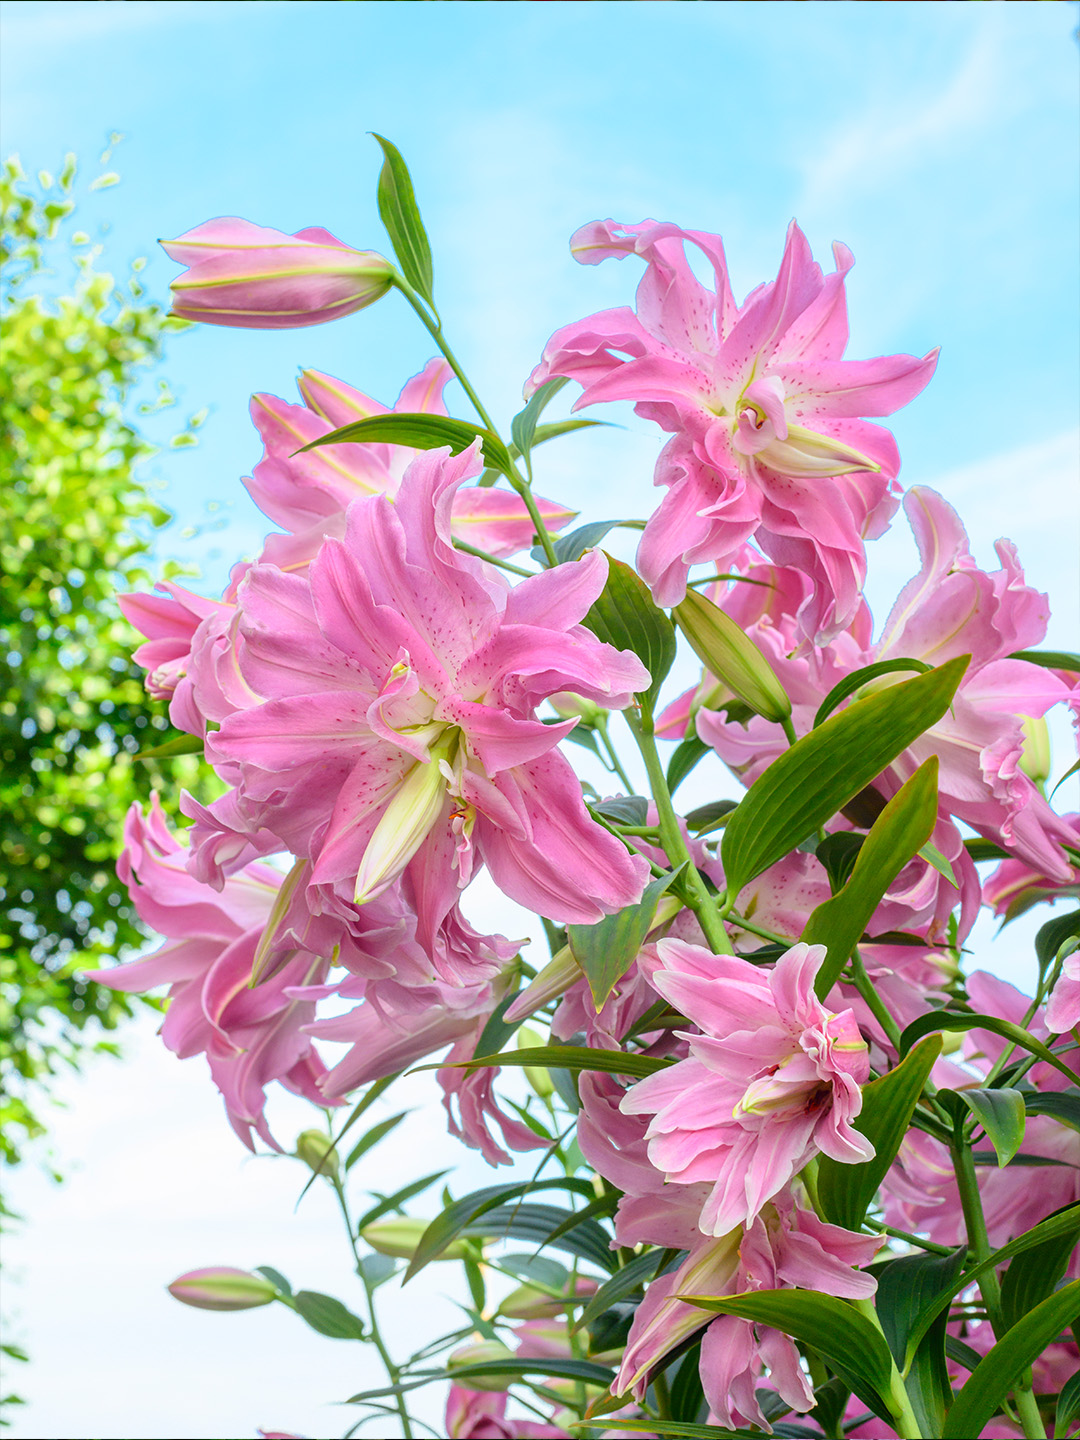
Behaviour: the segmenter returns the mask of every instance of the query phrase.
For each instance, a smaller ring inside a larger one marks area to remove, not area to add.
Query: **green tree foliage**
[[[32,188],[16,160],[8,160],[0,185],[0,318],[0,442],[4,451],[5,517],[0,532],[0,973],[0,1154],[13,1163],[27,1139],[42,1132],[39,1105],[57,1068],[77,1064],[85,1048],[115,1049],[101,1037],[132,1011],[128,998],[77,978],[79,972],[142,942],[142,931],[114,868],[127,806],[178,773],[131,759],[138,750],[158,743],[167,725],[163,706],[144,695],[141,671],[131,663],[132,632],[117,610],[115,592],[149,586],[144,568],[155,530],[169,519],[135,469],[154,451],[127,415],[131,386],[160,358],[163,330],[171,325],[160,306],[145,300],[135,261],[122,285],[99,265],[102,247],[74,226],[76,160],[70,155],[57,179],[43,172]],[[91,188],[116,182],[105,172]],[[190,427],[173,442],[191,443]]]

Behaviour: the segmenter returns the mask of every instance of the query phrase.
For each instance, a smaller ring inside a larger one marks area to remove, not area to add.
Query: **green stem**
[[[335,1190],[354,1258],[357,1274],[364,1288],[371,1331],[371,1339],[379,1354],[391,1385],[399,1385],[401,1372],[392,1360],[381,1335],[378,1324],[373,1289],[363,1273],[360,1256],[345,1193],[339,1178],[330,1176]],[[402,1427],[404,1440],[413,1440],[412,1422],[406,1406],[404,1395],[399,1394],[394,1398]]]
[[[885,1398],[899,1436],[906,1440],[922,1440],[922,1431],[916,1418],[902,1378],[894,1361],[891,1361],[891,1373],[888,1393]],[[852,1301],[857,1310],[864,1315],[885,1338],[874,1306],[869,1299]]]
[[[1046,1430],[1041,1417],[1036,1399],[1032,1390],[1030,1386],[1013,1389],[1013,1396],[1016,1412],[1025,1436],[1030,1440],[1046,1440]]]
[[[957,1183],[970,1249],[977,1265],[986,1261],[991,1253],[971,1148],[963,1139],[962,1126],[955,1129],[951,1146]],[[991,1267],[980,1277],[979,1287],[995,1336],[1000,1339],[1005,1329],[1002,1318],[1000,1286],[996,1270]]]
[[[794,745],[798,739],[790,716],[783,716],[779,722],[790,745]]]
[[[437,312],[429,313],[428,307],[402,276],[395,275],[394,282],[426,328],[450,366],[484,425],[492,434],[501,439],[495,424],[470,383],[461,365],[445,338]],[[511,463],[511,474],[507,477],[511,485],[524,501],[550,568],[558,564],[550,536],[539,513],[529,483]]]
[[[497,567],[524,578],[532,578],[537,572],[528,570],[475,547],[455,537],[453,542],[455,548],[485,561]]]
[[[624,786],[628,795],[634,793],[634,788],[622,765],[608,732],[607,718],[606,714],[594,727],[601,740],[614,772]]]
[[[850,968],[852,983],[881,1026],[891,1045],[899,1052],[901,1032],[896,1022],[888,1011],[869,979],[857,948],[850,958]]]
[[[622,712],[633,735],[643,759],[658,812],[660,834],[665,851],[672,866],[685,864],[684,891],[686,902],[695,914],[714,954],[730,954],[734,952],[715,903],[694,863],[680,829],[652,731],[651,721],[642,716],[639,720],[630,709]]]
[[[908,1232],[889,1226],[881,1226],[885,1233],[894,1238],[900,1239],[931,1253],[947,1256],[953,1255],[953,1249],[920,1238]]]
[[[728,911],[728,922],[759,937],[788,946],[792,946],[797,942],[792,938],[767,929],[756,924],[745,917],[740,915],[738,911],[732,909]]]

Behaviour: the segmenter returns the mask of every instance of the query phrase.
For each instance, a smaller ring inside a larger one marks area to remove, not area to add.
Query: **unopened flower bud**
[[[585,725],[594,726],[604,718],[606,712],[594,702],[572,692],[559,692],[548,697],[548,701],[562,719],[579,718]]]
[[[360,1233],[366,1243],[379,1253],[389,1256],[412,1259],[421,1239],[431,1222],[424,1218],[396,1217],[391,1219],[375,1222],[365,1227]],[[459,1260],[471,1254],[467,1241],[459,1239],[451,1242],[435,1259],[440,1260]]]
[[[508,1008],[504,1017],[508,1023],[514,1023],[531,1015],[551,1000],[560,996],[582,977],[583,971],[567,945],[538,973],[528,987],[519,994]]]
[[[346,315],[377,301],[393,284],[394,271],[389,261],[375,252],[355,250],[318,226],[290,235],[231,216],[208,221],[174,240],[160,242],[172,260],[190,268],[172,283],[175,316],[219,325],[255,328],[291,328],[316,324]]]
[[[576,1296],[552,1296],[531,1285],[525,1284],[512,1291],[499,1305],[498,1314],[508,1318],[527,1320],[553,1318],[562,1314],[581,1297],[591,1295],[597,1288],[596,1282],[586,1277],[578,1276],[575,1289]]]
[[[1043,717],[1021,716],[1024,740],[1019,767],[1040,789],[1049,777],[1051,769],[1050,738],[1047,723]]]
[[[295,1152],[296,1156],[307,1164],[314,1173],[328,1176],[333,1179],[337,1178],[340,1172],[340,1163],[338,1154],[330,1138],[325,1132],[315,1129],[308,1129],[297,1136]]]
[[[524,1071],[526,1079],[537,1096],[541,1099],[555,1092],[548,1069],[541,1066],[525,1066]],[[529,1027],[523,1025],[516,1038],[516,1045],[518,1049],[542,1047],[544,1042],[541,1036]]]
[[[447,1360],[447,1369],[451,1371],[475,1364],[497,1361],[514,1361],[514,1353],[500,1342],[486,1340],[471,1343],[461,1347],[452,1353]],[[469,1389],[496,1392],[505,1391],[514,1376],[509,1370],[506,1374],[470,1375],[463,1378]]]
[[[196,1308],[219,1311],[234,1311],[263,1306],[275,1300],[278,1293],[274,1285],[262,1275],[228,1267],[211,1267],[184,1273],[166,1288],[175,1299]]]
[[[702,663],[740,699],[768,720],[779,723],[791,716],[791,703],[770,665],[757,646],[730,617],[705,596],[689,588],[685,598],[671,613]]]

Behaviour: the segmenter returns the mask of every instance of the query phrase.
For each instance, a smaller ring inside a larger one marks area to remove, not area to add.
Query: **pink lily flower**
[[[854,260],[844,245],[834,245],[837,270],[826,277],[812,258],[806,239],[793,221],[776,281],[759,287],[738,308],[731,293],[721,238],[652,221],[628,226],[609,221],[585,225],[571,240],[571,250],[582,264],[636,252],[648,267],[638,289],[636,313],[623,307],[593,315],[555,332],[529,382],[530,389],[559,374],[584,385],[578,406],[613,400],[635,400],[637,413],[674,435],[660,456],[655,479],[669,491],[645,530],[638,556],[639,569],[662,606],[682,600],[690,566],[705,561],[724,568],[751,536],[777,563],[802,570],[813,580],[813,595],[800,617],[804,634],[821,644],[848,624],[858,609],[865,570],[864,540],[881,534],[897,505],[898,452],[890,433],[857,417],[890,414],[916,396],[934,374],[936,350],[922,359],[901,355],[859,362],[841,360],[848,336],[843,281]],[[714,269],[715,291],[703,287],[690,269],[683,246],[688,239],[701,249]]]
[[[600,643],[579,622],[604,585],[607,563],[599,551],[511,586],[487,564],[454,550],[448,533],[453,494],[460,482],[480,469],[478,444],[455,458],[436,450],[411,464],[394,503],[381,495],[352,503],[344,540],[326,540],[306,579],[257,564],[241,584],[239,665],[244,681],[265,700],[226,717],[209,741],[214,757],[234,768],[248,825],[275,832],[295,855],[313,859],[312,885],[351,883],[353,901],[363,905],[408,873],[421,923],[418,936],[425,949],[480,860],[503,891],[522,904],[563,922],[590,923],[640,896],[647,866],[588,817],[570,764],[554,749],[575,722],[546,725],[534,718],[535,706],[554,691],[571,689],[609,708],[623,707],[648,679],[637,657]]]
[[[222,217],[208,221],[176,239],[160,242],[170,258],[189,269],[171,283],[174,300],[173,314],[193,321],[250,328],[291,328],[322,323],[351,313],[373,303],[391,288],[394,271],[388,260],[374,252],[354,250],[321,227],[310,227],[291,235],[234,217]]]
[[[982,893],[983,903],[990,907],[995,915],[1003,915],[1009,919],[1044,900],[1052,903],[1058,899],[1080,895],[1080,866],[1072,865],[1068,880],[1051,879],[1028,863],[1016,858],[1009,858],[999,863],[984,885]],[[1073,812],[1060,818],[1073,830],[1072,839],[1068,842],[1074,851],[1080,851],[1080,814]]]
[[[650,977],[655,990],[698,1026],[701,1034],[679,1032],[689,1043],[690,1057],[634,1085],[621,1103],[625,1114],[652,1114],[647,1133],[650,1161],[668,1180],[680,1184],[709,1183],[712,1187],[697,1222],[703,1234],[717,1236],[753,1222],[763,1205],[778,1193],[814,1155],[822,1152],[843,1163],[859,1163],[873,1157],[873,1147],[850,1123],[861,1112],[861,1086],[869,1077],[868,1053],[850,1009],[833,1015],[815,997],[812,984],[826,953],[823,946],[794,945],[769,972],[737,957],[719,956],[675,940],[661,940],[655,948],[657,964]]]
[[[152,956],[111,969],[85,972],[99,984],[139,994],[168,983],[170,1004],[160,1031],[165,1045],[182,1059],[204,1052],[233,1128],[248,1147],[253,1149],[252,1130],[277,1150],[264,1115],[265,1089],[273,1080],[319,1105],[338,1104],[340,1098],[317,1087],[326,1071],[303,1027],[314,1017],[314,1003],[293,999],[289,988],[323,980],[329,962],[297,949],[271,980],[253,990],[250,985],[256,951],[283,877],[269,866],[253,863],[227,877],[219,893],[200,883],[186,870],[187,848],[171,833],[155,793],[148,816],[134,803],[125,822],[125,845],[116,867],[142,920],[168,938]]]
[[[1054,704],[1068,700],[1069,689],[1053,671],[1009,656],[1041,643],[1049,614],[1046,597],[1027,586],[1013,546],[1003,539],[996,546],[1003,568],[990,573],[979,569],[969,552],[967,535],[956,513],[934,491],[914,486],[903,503],[923,560],[920,571],[902,590],[876,644],[866,638],[867,615],[825,649],[794,656],[795,621],[759,599],[745,597],[751,586],[736,583],[722,607],[736,619],[745,608],[753,618],[749,631],[766,655],[793,702],[792,722],[799,735],[809,733],[817,706],[829,689],[851,672],[879,661],[912,658],[934,666],[963,653],[973,656],[950,711],[902,754],[874,785],[884,800],[932,754],[938,755],[941,817],[960,821],[1004,847],[1055,883],[1069,883],[1073,872],[1060,846],[1075,842],[1074,826],[1056,814],[1021,766],[1025,745],[1025,719],[1042,717]],[[787,745],[778,728],[755,715],[744,726],[730,724],[712,709],[700,708],[694,716],[698,735],[749,785]],[[958,862],[966,922],[978,905],[978,879],[953,835],[934,842]],[[921,894],[939,893],[947,912],[953,899],[940,890],[947,882],[926,874]],[[800,592],[796,581],[783,580],[779,593],[784,600]],[[906,677],[896,673],[871,682],[879,690]],[[914,871],[900,878],[903,886],[919,885]],[[678,713],[665,718],[670,729],[678,728]]]
[[[1064,959],[1061,973],[1050,994],[1046,1009],[1046,1022],[1048,1030],[1053,1034],[1064,1034],[1080,1026],[1080,952],[1075,951]]]
[[[297,454],[301,447],[333,430],[362,419],[401,412],[447,415],[443,391],[453,374],[446,361],[436,357],[406,383],[393,407],[388,407],[339,380],[311,369],[301,373],[299,386],[305,405],[293,405],[266,393],[253,396],[250,415],[265,444],[265,455],[244,484],[260,509],[290,536],[269,536],[262,558],[290,570],[300,569],[313,558],[324,538],[344,535],[344,512],[353,500],[376,494],[396,495],[407,466],[423,452],[412,447],[385,443],[339,444]],[[454,536],[492,554],[505,557],[531,545],[534,527],[522,498],[501,488],[475,486],[458,489],[453,500],[451,526]],[[575,511],[539,496],[535,499],[547,529],[557,531],[576,515]]]
[[[569,1440],[569,1432],[553,1425],[538,1422],[506,1417],[508,1393],[469,1390],[461,1386],[451,1385],[445,1413],[446,1432],[451,1440]]]

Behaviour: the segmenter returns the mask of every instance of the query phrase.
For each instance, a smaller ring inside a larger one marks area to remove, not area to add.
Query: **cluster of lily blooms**
[[[601,642],[582,622],[604,587],[609,564],[601,550],[514,580],[476,552],[503,559],[534,544],[534,522],[519,495],[481,484],[480,442],[458,453],[377,443],[300,447],[387,407],[327,374],[302,372],[299,404],[256,394],[251,412],[265,449],[245,487],[276,529],[215,600],[166,583],[120,602],[145,641],[135,654],[176,728],[200,739],[225,793],[208,805],[182,797],[188,828],[176,829],[157,802],[129,813],[120,870],[143,921],[167,938],[158,951],[92,977],[128,992],[170,986],[162,1039],[181,1058],[203,1053],[239,1137],[276,1146],[263,1109],[273,1082],[326,1107],[437,1052],[467,1060],[516,970],[518,944],[473,928],[459,901],[482,867],[504,894],[558,926],[590,924],[638,900],[661,851],[643,837],[628,843],[592,818],[561,742],[591,707],[621,711],[650,683],[640,658]],[[808,734],[821,699],[850,673],[883,660],[972,658],[950,711],[874,782],[886,801],[930,754],[939,757],[939,813],[932,839],[953,875],[917,856],[886,893],[861,952],[878,996],[901,1028],[953,993],[960,951],[982,906],[1000,915],[1028,894],[1077,893],[1078,817],[1057,815],[1043,794],[1046,711],[1078,702],[1074,675],[1011,657],[1043,640],[1047,599],[1027,584],[1012,544],[999,541],[997,570],[979,569],[958,516],[933,490],[913,487],[902,500],[922,561],[876,638],[863,593],[867,541],[884,532],[901,503],[895,440],[876,422],[918,395],[934,372],[936,354],[846,361],[845,247],[825,274],[792,224],[777,277],[735,303],[719,237],[649,222],[587,224],[571,242],[580,263],[633,255],[645,264],[635,304],[592,315],[555,333],[526,389],[563,376],[583,386],[578,405],[626,399],[668,436],[655,470],[663,498],[642,533],[636,566],[661,607],[682,601],[693,565],[721,573],[705,592],[759,646],[790,699],[793,731]],[[863,1084],[898,1058],[875,1013],[843,982],[820,1000],[813,987],[825,951],[795,941],[831,888],[816,856],[797,849],[749,884],[735,911],[793,942],[777,960],[753,960],[761,940],[728,921],[734,955],[713,954],[692,912],[667,902],[647,945],[597,1014],[581,972],[567,971],[551,1035],[615,1049],[660,999],[686,1020],[636,1041],[677,1064],[630,1085],[610,1074],[582,1073],[578,1139],[588,1164],[620,1190],[615,1243],[671,1247],[685,1259],[649,1285],[620,1361],[614,1393],[643,1395],[657,1360],[703,1329],[701,1372],[714,1423],[764,1426],[762,1383],[798,1412],[815,1404],[795,1343],[777,1330],[700,1310],[674,1297],[793,1285],[860,1300],[873,1294],[877,1238],[821,1221],[799,1177],[816,1155],[858,1164],[874,1152],[856,1127]],[[368,305],[391,286],[389,263],[313,229],[292,237],[233,219],[208,222],[165,247],[187,270],[173,284],[177,314],[216,324],[283,328],[325,321]],[[992,1246],[1080,1196],[1080,1135],[1048,1115],[1028,1119],[1025,1152],[1067,1162],[1038,1172],[980,1166],[978,1177]],[[964,1240],[964,1221],[947,1149],[933,1137],[912,1131],[882,1186],[885,1220],[948,1247]],[[747,786],[788,746],[783,729],[761,715],[729,719],[730,691],[708,674],[657,719],[662,738],[698,735]],[[545,1142],[498,1102],[495,1069],[437,1071],[452,1132],[496,1165]],[[566,1435],[562,1428],[505,1418],[505,1398],[456,1389],[447,1418],[455,1436]],[[1030,1032],[1045,1039],[1080,1023],[1080,954],[1074,953]],[[1005,1042],[976,1030],[933,1073],[938,1085],[977,1084]],[[1009,984],[980,971],[966,977],[967,994],[978,1011],[1024,1023],[1030,1001]],[[450,367],[438,358],[403,386],[394,411],[442,415]],[[1009,853],[983,880],[963,840],[974,831]],[[724,891],[715,848],[686,834],[698,870]],[[542,522],[556,533],[575,512],[536,496]],[[687,260],[687,243],[703,253],[714,283],[702,284]],[[1075,1359],[1055,1345],[1040,1364],[1067,1374]],[[329,1069],[319,1056],[319,1039],[349,1046]],[[1040,1064],[1031,1081],[1052,1090],[1066,1082]],[[993,1343],[986,1323],[967,1334],[975,1349]]]

